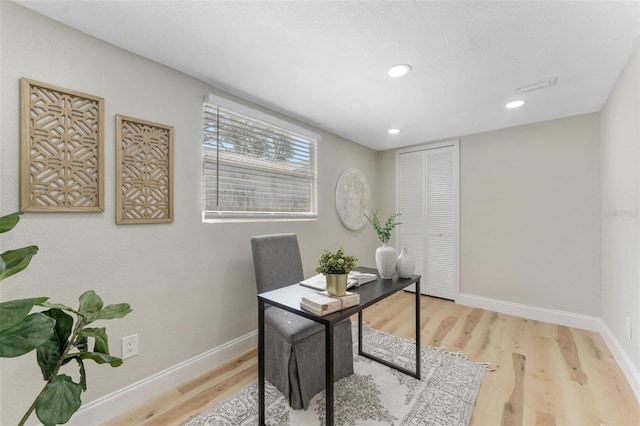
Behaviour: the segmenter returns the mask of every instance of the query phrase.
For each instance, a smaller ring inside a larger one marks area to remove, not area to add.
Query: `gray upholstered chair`
[[[325,388],[325,358],[324,325],[272,306],[266,308],[264,313],[265,329],[265,357],[266,377],[289,401],[290,406],[295,409],[307,408],[312,397]],[[256,236],[251,238],[251,245],[257,288],[257,292],[261,293],[300,282],[304,277],[296,233]],[[334,330],[334,376],[336,381],[353,373],[353,360],[351,326],[351,321],[347,319],[336,326]]]

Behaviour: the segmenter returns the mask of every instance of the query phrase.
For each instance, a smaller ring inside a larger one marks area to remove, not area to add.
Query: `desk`
[[[359,355],[367,357],[416,378],[420,380],[420,275],[414,275],[410,278],[402,279],[395,274],[392,279],[383,280],[378,275],[378,279],[349,290],[360,294],[360,304],[325,316],[318,316],[300,308],[300,301],[302,296],[311,293],[311,289],[296,284],[267,292],[258,294],[258,350],[259,354],[258,403],[258,425],[265,425],[265,377],[264,340],[264,312],[265,304],[272,305],[325,325],[325,359],[326,395],[326,425],[333,426],[334,422],[334,412],[333,333],[335,325],[357,313],[358,317],[358,349]],[[416,368],[414,372],[367,353],[362,349],[362,311],[366,308],[412,284],[415,284],[415,318]],[[378,273],[375,269],[358,267],[358,271],[373,273]]]

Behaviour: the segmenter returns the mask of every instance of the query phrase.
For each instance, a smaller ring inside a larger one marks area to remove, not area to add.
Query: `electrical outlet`
[[[122,354],[121,358],[126,359],[138,355],[139,346],[138,345],[138,334],[133,335],[122,338]]]
[[[629,340],[632,340],[632,323],[630,318],[628,317],[626,317],[626,328],[627,336]]]

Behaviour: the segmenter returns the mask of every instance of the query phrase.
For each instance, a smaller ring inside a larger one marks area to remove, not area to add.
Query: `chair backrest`
[[[251,238],[251,245],[257,289],[257,293],[261,293],[297,283],[304,280],[304,275],[297,237],[295,233],[290,233],[286,234],[276,234],[255,236]]]

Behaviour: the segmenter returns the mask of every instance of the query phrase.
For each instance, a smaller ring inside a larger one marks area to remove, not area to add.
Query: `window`
[[[203,105],[203,141],[202,148],[203,170],[203,221],[296,220],[313,219],[317,217],[316,162],[316,147],[319,136],[305,129],[271,116],[225,99],[210,95]]]

